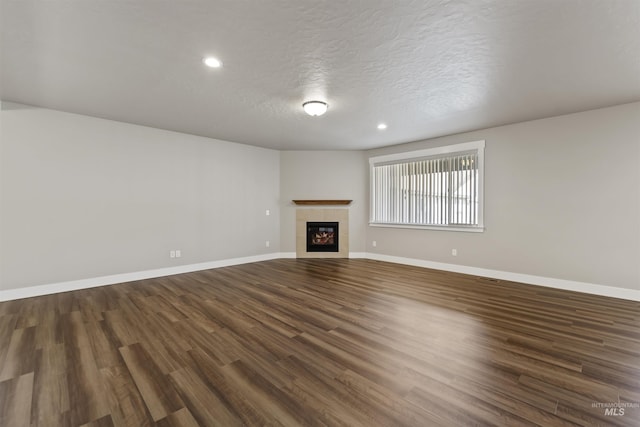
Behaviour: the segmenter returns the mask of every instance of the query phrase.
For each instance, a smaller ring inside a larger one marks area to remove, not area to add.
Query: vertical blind
[[[371,219],[373,223],[446,226],[456,225],[467,226],[475,226],[479,225],[478,210],[479,205],[478,194],[479,181],[478,160],[478,153],[475,151],[467,153],[458,153],[438,157],[374,165],[372,169],[372,206]]]

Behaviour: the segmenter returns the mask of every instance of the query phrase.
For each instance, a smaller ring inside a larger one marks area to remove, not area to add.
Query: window
[[[371,182],[371,200],[370,225],[443,229],[462,231],[483,231],[483,184],[484,140],[468,143],[370,158]]]

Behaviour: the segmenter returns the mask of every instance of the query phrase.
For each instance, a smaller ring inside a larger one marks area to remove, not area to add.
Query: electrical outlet
[[[270,241],[267,240],[265,243],[266,247],[270,247]]]
[[[372,244],[373,247],[377,247],[377,242],[375,241],[373,241]]]
[[[452,256],[457,256],[457,249],[452,249],[452,250],[451,252]]]
[[[175,258],[176,256],[176,252],[175,250],[171,250],[170,253],[170,258]]]
[[[175,253],[176,258],[180,258],[181,256],[181,250],[176,250]]]
[[[265,212],[266,217],[267,216],[270,216],[270,211],[268,208]]]

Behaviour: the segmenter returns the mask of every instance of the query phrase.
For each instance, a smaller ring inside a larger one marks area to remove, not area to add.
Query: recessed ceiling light
[[[317,101],[308,101],[302,104],[304,111],[308,114],[312,116],[320,116],[327,112],[328,106],[327,102]]]
[[[377,129],[381,130],[385,130],[387,127],[387,125],[385,123],[381,123],[377,125]]]
[[[209,67],[214,68],[219,68],[222,66],[222,62],[216,58],[212,57],[206,57],[203,59],[203,63]]]

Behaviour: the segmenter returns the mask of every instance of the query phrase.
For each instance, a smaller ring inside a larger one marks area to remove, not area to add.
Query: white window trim
[[[378,156],[369,158],[370,174],[369,184],[370,188],[370,201],[369,226],[377,227],[419,229],[448,231],[471,232],[484,232],[484,159],[485,139],[471,142],[449,145],[407,152]],[[477,149],[478,157],[478,168],[479,172],[478,183],[478,225],[470,226],[461,226],[459,225],[449,226],[402,224],[376,223],[371,221],[373,210],[374,212],[374,166],[382,163],[397,162],[407,160],[416,160],[422,158],[467,151],[471,151]]]

